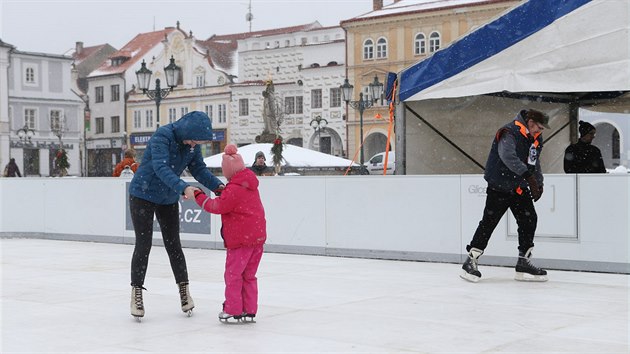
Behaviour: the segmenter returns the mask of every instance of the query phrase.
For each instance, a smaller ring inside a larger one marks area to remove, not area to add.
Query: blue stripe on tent
[[[590,2],[592,0],[530,0],[495,20],[460,39],[426,59],[403,71],[400,76],[400,85],[399,100],[403,101],[421,91],[433,85],[449,78],[504,50],[544,28],[559,18]]]

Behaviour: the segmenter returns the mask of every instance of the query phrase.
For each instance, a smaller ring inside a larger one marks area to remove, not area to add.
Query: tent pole
[[[406,102],[397,102],[396,106],[395,119],[395,125],[394,123],[396,141],[395,154],[396,159],[395,162],[395,175],[406,175],[406,113],[405,115],[406,107]]]

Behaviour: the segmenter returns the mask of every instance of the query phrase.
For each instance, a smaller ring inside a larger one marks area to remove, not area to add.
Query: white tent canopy
[[[346,159],[307,149],[289,144],[285,144],[282,153],[283,157],[282,166],[286,165],[296,167],[342,167],[346,168],[350,166],[358,166],[358,164]],[[244,146],[238,148],[238,153],[242,156],[246,166],[250,166],[254,163],[256,152],[261,151],[266,155],[266,164],[273,167],[273,160],[271,150],[273,144],[267,143],[260,144],[252,144]],[[220,168],[222,160],[222,153],[205,158],[204,161],[209,168]]]
[[[630,91],[630,0],[530,0],[486,25],[481,27],[430,57],[401,72],[400,101],[409,101],[470,96],[508,91],[514,93],[540,92],[561,93]]]

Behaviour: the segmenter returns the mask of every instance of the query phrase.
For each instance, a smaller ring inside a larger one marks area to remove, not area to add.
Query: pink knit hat
[[[237,148],[234,144],[230,144],[225,147],[224,154],[222,157],[222,165],[223,175],[229,180],[236,173],[245,169],[245,165],[243,159],[241,155],[237,153]]]

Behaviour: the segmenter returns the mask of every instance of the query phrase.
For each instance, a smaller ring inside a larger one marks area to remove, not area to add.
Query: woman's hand
[[[195,200],[195,191],[200,190],[199,188],[191,186],[187,186],[184,191],[184,199],[188,199]]]

